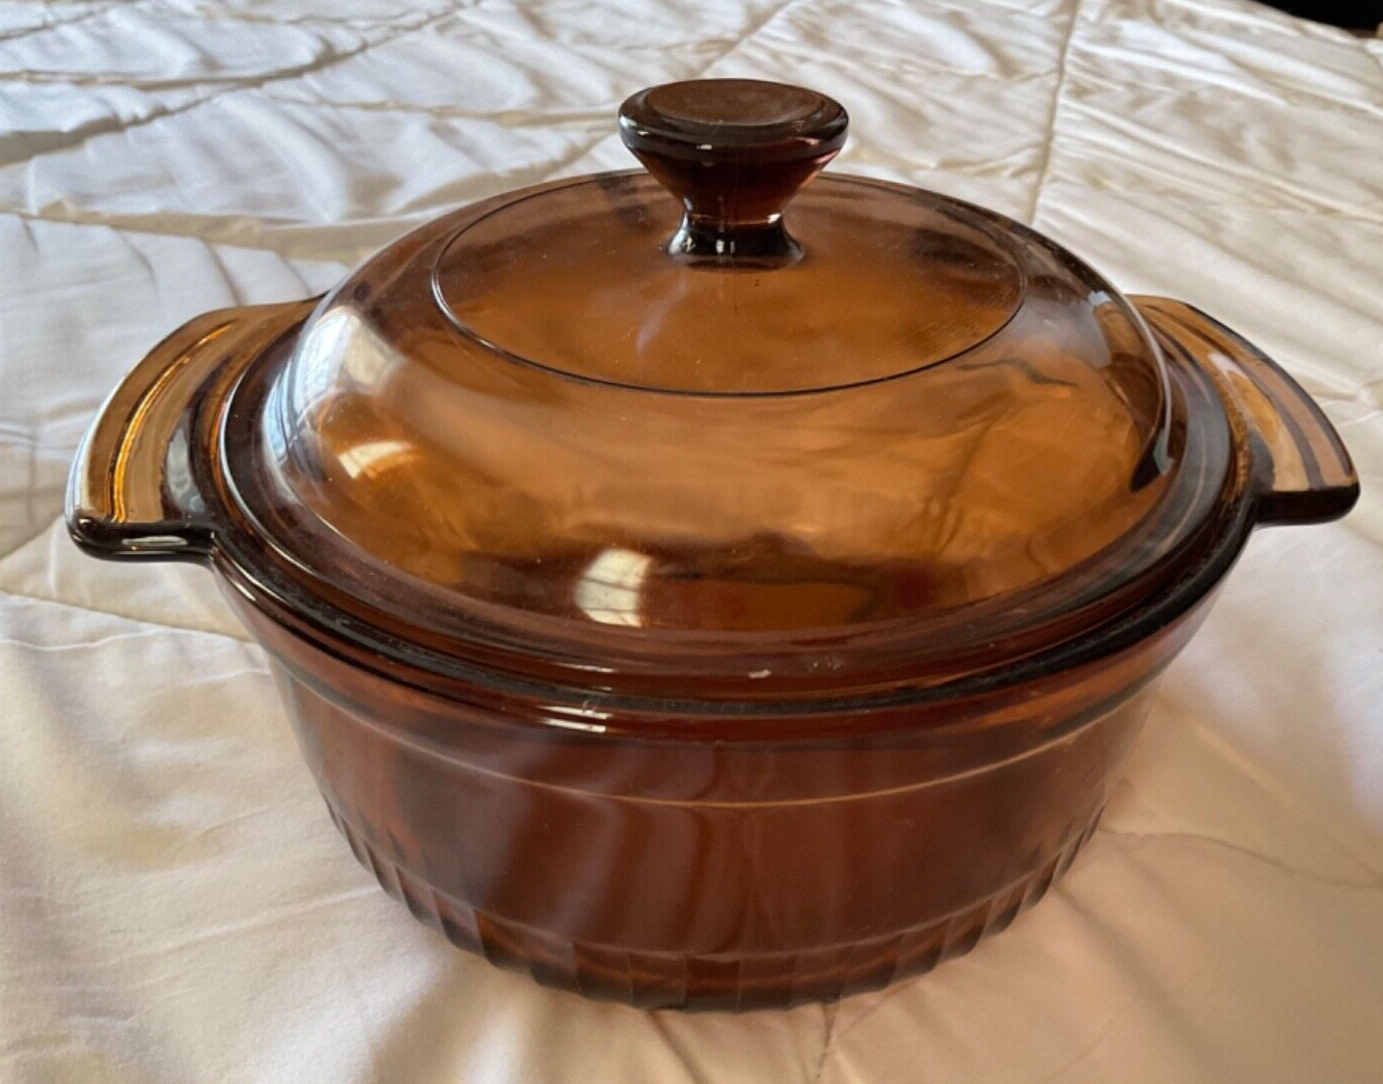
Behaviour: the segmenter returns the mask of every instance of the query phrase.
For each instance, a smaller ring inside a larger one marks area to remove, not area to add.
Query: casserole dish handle
[[[1310,396],[1278,365],[1232,330],[1190,305],[1161,297],[1137,296],[1130,299],[1151,324],[1163,349],[1193,363],[1213,377],[1229,410],[1236,411],[1247,429],[1253,452],[1255,516],[1259,524],[1289,524],[1323,522],[1339,518],[1351,510],[1359,495],[1359,483],[1351,459],[1334,426]]]
[[[214,437],[216,416],[225,394],[250,362],[307,318],[316,300],[219,310],[197,317],[163,340],[132,370],[101,407],[78,450],[69,480],[65,512],[68,529],[76,543],[89,554],[106,559],[201,561],[212,552],[214,530],[197,482],[196,459],[207,451],[206,442]]]

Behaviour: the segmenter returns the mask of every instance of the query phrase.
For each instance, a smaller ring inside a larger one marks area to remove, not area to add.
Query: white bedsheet
[[[1378,1084],[1383,1074],[1383,41],[1363,41],[1237,0],[424,0],[3,0],[0,4],[0,1082],[487,1082],[700,1082]],[[337,837],[295,748],[261,655],[226,612],[207,573],[179,566],[114,567],[80,557],[58,523],[66,466],[97,403],[147,348],[181,321],[211,307],[298,297],[324,288],[373,247],[457,204],[553,176],[631,165],[611,125],[617,102],[643,84],[701,75],[750,75],[801,82],[839,97],[853,114],[852,140],[837,168],[911,181],[1001,209],[1064,241],[1127,289],[1172,294],[1213,312],[1270,351],[1324,404],[1356,456],[1366,492],[1357,512],[1339,525],[1259,533],[1202,632],[1167,677],[1134,762],[1093,842],[1062,885],[1009,931],[926,977],[839,1004],[743,1016],[648,1014],[553,992],[455,951],[383,895]]]

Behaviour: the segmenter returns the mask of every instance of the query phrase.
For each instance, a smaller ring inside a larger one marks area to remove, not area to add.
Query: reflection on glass
[[[394,467],[399,466],[416,458],[417,454],[415,447],[409,442],[397,440],[380,440],[361,443],[345,450],[339,456],[339,461],[351,478],[365,477],[373,478]]]
[[[382,388],[386,375],[399,364],[399,354],[356,311],[345,305],[337,305],[318,316],[298,344],[292,371],[294,375],[293,399],[300,412],[306,412],[341,391],[341,373],[346,374],[359,392]]]
[[[641,626],[640,595],[652,561],[649,556],[622,548],[613,547],[604,550],[595,558],[576,582],[574,592],[576,606],[594,621],[606,624],[636,627]]]

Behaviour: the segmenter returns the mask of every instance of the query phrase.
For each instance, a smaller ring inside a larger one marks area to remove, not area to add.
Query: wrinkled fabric
[[[766,1082],[1369,1084],[1383,1079],[1383,81],[1383,46],[1236,0],[711,0],[693,5],[667,0],[12,0],[0,5],[0,1082],[101,1082]],[[65,469],[98,403],[147,348],[181,322],[209,308],[311,295],[376,246],[454,206],[546,178],[631,165],[611,122],[620,99],[641,85],[702,75],[773,77],[815,86],[845,102],[855,123],[839,168],[933,187],[1011,214],[1064,242],[1126,289],[1174,295],[1216,314],[1280,360],[1324,406],[1355,454],[1365,489],[1359,509],[1341,524],[1258,534],[1198,637],[1166,676],[1132,765],[1091,845],[1058,889],[1008,931],[930,975],[830,1006],[733,1016],[651,1014],[553,992],[455,951],[383,895],[336,836],[297,752],[261,654],[225,610],[209,573],[181,566],[116,567],[81,558],[59,524]]]

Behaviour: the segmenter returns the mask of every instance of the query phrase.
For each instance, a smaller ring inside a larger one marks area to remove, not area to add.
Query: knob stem
[[[643,90],[623,102],[618,119],[623,143],[685,208],[682,223],[667,245],[670,255],[699,264],[735,267],[783,266],[801,259],[802,249],[783,224],[784,207],[839,152],[845,140],[849,117],[838,102],[812,91],[783,84],[753,80],[726,79],[679,82]]]

